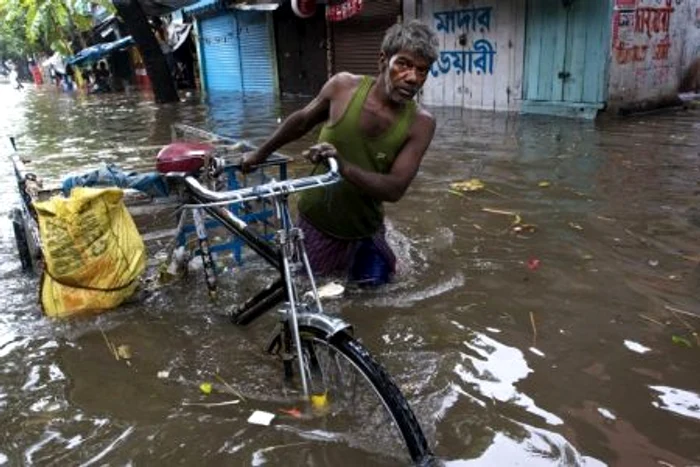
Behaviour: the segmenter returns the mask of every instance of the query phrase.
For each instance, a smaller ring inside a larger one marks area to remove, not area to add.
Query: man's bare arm
[[[303,108],[290,114],[269,138],[253,153],[245,158],[244,165],[248,167],[261,163],[271,154],[286,144],[300,138],[316,126],[329,118],[331,100],[342,77],[336,75],[329,79],[315,98]]]
[[[362,189],[369,195],[381,201],[395,202],[401,199],[417,173],[423,157],[432,140],[436,126],[434,118],[426,112],[422,112],[417,115],[412,134],[396,158],[389,173],[383,174],[367,171],[353,164],[347,163],[341,163],[341,175],[348,181]]]

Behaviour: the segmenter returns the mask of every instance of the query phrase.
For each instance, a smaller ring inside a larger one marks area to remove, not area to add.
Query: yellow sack
[[[73,189],[70,198],[54,197],[47,201],[34,203],[38,217],[42,247],[45,265],[40,294],[43,311],[50,317],[67,317],[83,312],[114,308],[130,297],[138,285],[138,278],[145,268],[146,252],[143,241],[131,217],[122,200],[123,194],[119,188],[100,189],[79,187]]]

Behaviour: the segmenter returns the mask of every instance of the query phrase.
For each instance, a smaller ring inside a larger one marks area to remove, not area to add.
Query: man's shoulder
[[[329,82],[333,87],[334,89],[339,91],[342,90],[354,89],[358,86],[364,77],[363,75],[358,75],[347,72],[339,72],[330,78]]]
[[[415,122],[420,125],[429,124],[435,124],[435,117],[424,107],[416,102],[416,113]]]

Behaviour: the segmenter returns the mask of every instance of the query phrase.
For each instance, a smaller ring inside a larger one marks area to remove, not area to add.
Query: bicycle
[[[216,292],[216,273],[207,235],[203,212],[219,222],[227,231],[243,240],[245,244],[280,273],[280,277],[247,301],[229,312],[230,321],[238,325],[246,325],[279,306],[279,320],[265,346],[266,351],[282,360],[285,381],[289,383],[298,378],[307,408],[313,411],[308,402],[320,397],[326,402],[331,418],[341,414],[360,418],[361,429],[370,431],[369,437],[382,443],[386,440],[371,433],[375,429],[382,429],[382,436],[394,436],[384,431],[387,420],[398,431],[400,443],[404,445],[414,464],[429,465],[434,458],[420,425],[404,396],[387,372],[355,337],[352,326],[339,318],[325,314],[303,242],[303,232],[292,224],[288,200],[290,195],[308,189],[328,187],[340,180],[337,162],[329,158],[328,173],[290,180],[269,182],[261,185],[228,191],[216,191],[206,187],[222,173],[226,161],[214,155],[203,158],[202,167],[196,172],[167,173],[167,177],[184,185],[188,199],[183,207],[191,209],[208,287],[211,293]],[[280,227],[275,237],[274,245],[262,238],[242,219],[231,212],[230,205],[266,200],[272,201]],[[302,293],[301,286],[302,279],[310,285],[310,293]],[[357,386],[364,381],[371,389],[357,392]],[[381,410],[366,408],[368,403],[376,404]]]

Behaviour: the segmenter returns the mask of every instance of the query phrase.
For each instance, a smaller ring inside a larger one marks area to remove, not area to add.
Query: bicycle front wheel
[[[414,463],[427,464],[432,457],[427,441],[417,420],[404,396],[383,367],[377,362],[366,348],[346,332],[339,332],[329,338],[325,332],[318,328],[309,326],[300,326],[302,353],[314,410],[323,414],[327,429],[332,432],[343,433],[347,441],[363,449],[405,458],[407,453]]]

